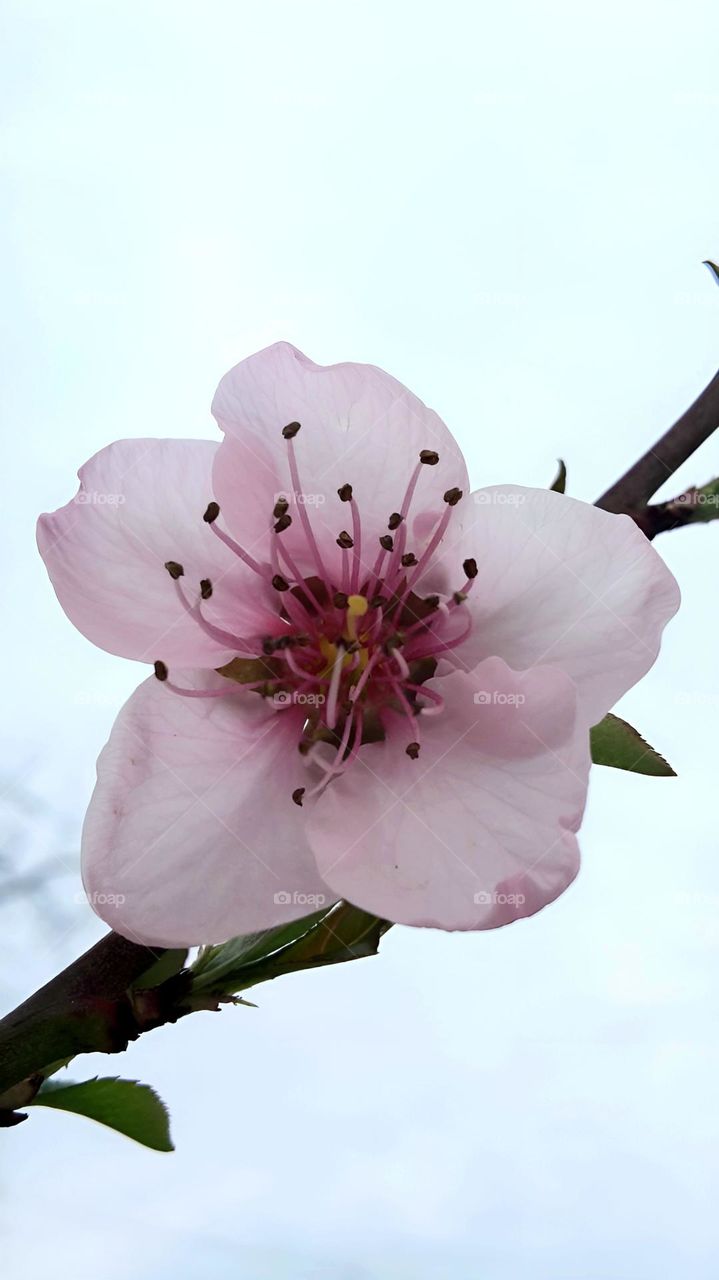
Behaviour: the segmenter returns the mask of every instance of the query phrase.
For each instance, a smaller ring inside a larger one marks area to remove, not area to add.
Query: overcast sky
[[[76,850],[97,756],[118,708],[145,671],[94,649],[63,617],[34,546],[34,519],[74,494],[76,467],[104,444],[122,435],[214,436],[208,405],[220,375],[243,356],[286,337],[318,362],[373,361],[401,379],[442,415],[464,446],[474,483],[551,484],[558,455],[567,459],[570,493],[591,501],[688,405],[719,365],[719,292],[701,259],[719,255],[717,5],[707,3],[463,3],[188,0],[1,0],[2,331],[4,714],[0,771],[8,783],[2,822],[29,864],[52,863],[51,915],[13,903],[1,915],[5,942],[0,993],[9,1006],[102,933],[80,895]],[[715,814],[719,525],[667,534],[658,543],[685,595],[657,666],[620,708],[680,773],[671,781],[595,772],[582,839],[583,869],[572,889],[537,917],[491,934],[454,936],[394,929],[378,958],[258,989],[259,1009],[200,1015],[146,1037],[121,1060],[80,1059],[72,1076],[119,1071],[155,1084],[172,1109],[176,1154],[152,1154],[81,1119],[41,1110],[1,1141],[0,1251],[12,1280],[67,1273],[75,1280],[191,1280],[208,1274],[242,1280],[606,1280],[712,1280],[717,1275],[719,836]],[[719,474],[719,438],[686,465],[663,494]],[[21,790],[36,790],[50,810],[23,815]]]

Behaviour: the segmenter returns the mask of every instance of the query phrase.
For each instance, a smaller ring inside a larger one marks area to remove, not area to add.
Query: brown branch
[[[91,1051],[118,1052],[126,1048],[129,1040],[139,1034],[127,989],[151,967],[163,952],[137,945],[112,932],[0,1021],[0,1094],[30,1075],[64,1058]]]
[[[610,512],[633,514],[643,509],[657,490],[709,437],[719,426],[719,371],[697,399],[675,424],[609,489],[597,501],[595,505]]]

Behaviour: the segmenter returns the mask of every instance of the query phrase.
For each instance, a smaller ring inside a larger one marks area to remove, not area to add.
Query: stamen
[[[252,641],[236,635],[216,626],[205,619],[198,605],[192,605],[188,600],[179,582],[179,576],[169,572],[173,580],[178,598],[183,608],[198,624],[205,633],[224,647],[244,652],[251,651],[256,647]]]
[[[282,433],[287,442],[288,448],[288,459],[295,500],[299,508],[299,516],[308,546],[313,556],[320,578],[326,582],[330,579],[324,564],[311,525],[306,506],[302,499],[302,491],[293,440],[300,429],[299,422],[293,422],[284,427]],[[281,518],[288,521],[288,515]],[[275,526],[277,532],[281,531]]]
[[[267,681],[244,685],[228,684],[227,688],[204,690],[186,689],[176,685],[167,678],[169,674],[167,665],[159,659],[154,664],[154,673],[157,679],[165,685],[167,689],[174,693],[185,697],[196,698],[209,698],[222,697],[242,692],[243,690],[260,688]]]
[[[217,504],[213,502],[208,509],[217,507],[217,512],[211,520],[207,520],[208,511],[203,518],[208,524],[214,535],[251,569],[261,577],[266,578],[266,570],[247,552],[231,537],[217,526],[216,521],[219,511]]]
[[[350,580],[350,589],[354,592],[358,591],[361,566],[361,547],[362,543],[361,534],[361,522],[359,509],[356,501],[353,496],[350,500],[353,526],[353,532],[354,550],[353,563]],[[351,486],[344,486],[347,487],[351,489]]]
[[[337,645],[337,652],[332,670],[327,697],[326,712],[326,721],[328,728],[334,729],[337,717],[337,700],[344,659],[346,651],[342,645]]]
[[[403,679],[408,679],[410,675],[410,670],[406,660],[402,653],[399,649],[394,649],[392,653],[392,657],[398,668]]]

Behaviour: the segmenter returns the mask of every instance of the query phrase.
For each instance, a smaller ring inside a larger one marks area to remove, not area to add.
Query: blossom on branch
[[[121,711],[98,763],[98,778],[83,831],[83,876],[91,904],[114,929],[137,942],[171,946],[216,942],[299,918],[342,897],[392,922],[449,929],[487,929],[533,913],[557,897],[575,877],[590,763],[589,730],[651,666],[680,597],[675,580],[633,521],[550,491],[505,485],[471,491],[462,454],[445,424],[402,385],[376,367],[348,364],[320,367],[282,342],[242,362],[222,379],[212,406],[223,441],[124,440],[101,451],[82,468],[77,498],[38,524],[39,547],[65,613],[90,640],[113,653],[155,666]]]

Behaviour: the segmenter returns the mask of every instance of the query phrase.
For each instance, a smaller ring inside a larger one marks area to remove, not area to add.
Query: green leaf
[[[382,935],[392,926],[388,923],[343,901],[314,915],[264,933],[234,939],[222,946],[205,949],[193,970],[194,975],[191,994],[227,996],[285,974],[311,968],[363,958],[377,953]]]
[[[169,1131],[169,1117],[166,1107],[156,1093],[148,1085],[116,1077],[108,1078],[94,1078],[82,1083],[46,1081],[29,1105],[50,1107],[82,1115],[101,1123],[154,1150],[166,1152],[174,1150]]]
[[[608,714],[601,722],[590,730],[591,759],[593,763],[621,769],[649,776],[665,777],[676,776],[674,771],[665,759],[649,745],[631,725],[613,714]]]
[[[567,471],[565,463],[563,459],[558,459],[558,472],[549,490],[565,494]]]
[[[133,989],[143,990],[157,987],[181,971],[187,958],[188,953],[187,948],[181,949],[168,949],[144,972],[131,984]]]
[[[719,266],[711,260],[706,260],[702,263],[709,268],[713,275],[717,283],[719,283]]]
[[[203,947],[192,968],[192,993],[225,992],[236,990],[234,983],[241,980],[247,967],[287,946],[306,933],[332,909],[327,907],[315,913],[284,925],[260,932],[236,937],[223,944]]]

